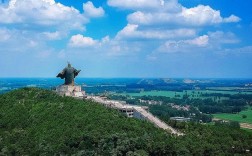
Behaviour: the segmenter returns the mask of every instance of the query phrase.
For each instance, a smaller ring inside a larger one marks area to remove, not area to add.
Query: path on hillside
[[[172,134],[180,135],[184,135],[184,134],[179,132],[175,129],[168,125],[164,122],[159,119],[149,112],[148,112],[144,109],[141,107],[137,106],[133,108],[142,115],[143,115],[145,119],[156,125],[156,126],[165,130],[169,130]]]
[[[103,98],[96,96],[90,96],[86,98],[96,101],[94,102],[97,102],[103,104],[107,107],[109,107],[119,109],[131,108],[133,109],[140,114],[141,114],[142,118],[152,123],[156,126],[165,130],[167,130],[173,134],[178,135],[184,135],[184,134],[179,132],[175,129],[168,125],[164,122],[160,120],[160,119],[156,117],[152,114],[144,109],[143,107],[139,106],[124,104],[119,102],[119,101],[103,99]]]

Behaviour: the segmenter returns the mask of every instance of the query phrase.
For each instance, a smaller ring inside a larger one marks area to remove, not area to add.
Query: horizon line
[[[74,78],[77,79],[83,78],[94,79],[252,79],[252,77],[76,77],[78,78]],[[52,78],[59,79],[55,77],[0,77],[0,79],[8,79],[8,78],[12,79],[14,78],[19,79],[17,78],[23,79],[23,78],[27,79],[32,78],[30,79],[38,78],[42,78],[40,79],[47,78],[54,79]]]

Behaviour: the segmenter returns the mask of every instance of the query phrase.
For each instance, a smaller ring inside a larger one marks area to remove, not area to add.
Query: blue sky
[[[76,69],[81,69],[80,77],[146,77],[213,78],[252,78],[252,17],[252,0],[125,0],[96,0],[92,1],[80,0],[4,0],[0,5],[0,77],[53,77],[70,61]]]

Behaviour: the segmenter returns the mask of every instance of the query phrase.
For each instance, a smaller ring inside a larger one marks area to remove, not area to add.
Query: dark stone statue
[[[81,70],[76,70],[76,69],[72,67],[70,63],[68,63],[68,66],[64,68],[62,72],[61,72],[56,76],[62,79],[65,79],[65,85],[70,85],[74,86],[74,79],[78,74]]]

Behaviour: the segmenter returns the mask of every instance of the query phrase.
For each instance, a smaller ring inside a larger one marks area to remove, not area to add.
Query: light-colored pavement
[[[138,106],[134,107],[134,109],[142,115],[143,115],[145,119],[156,125],[156,126],[165,130],[169,130],[172,134],[180,135],[184,135],[184,134],[179,132],[175,129],[168,125],[164,122],[159,119],[149,112],[148,112],[144,109],[141,107],[136,107]]]
[[[240,127],[250,129],[252,130],[252,124],[246,123],[240,123]]]
[[[156,117],[152,114],[144,109],[143,107],[139,106],[137,106],[125,104],[120,103],[119,101],[111,100],[104,99],[100,97],[96,96],[88,96],[87,98],[99,103],[100,103],[106,106],[107,107],[109,107],[117,109],[133,109],[140,114],[141,114],[142,118],[152,123],[156,126],[163,129],[168,131],[172,133],[172,134],[179,135],[184,135],[184,134],[179,132],[175,129],[168,125],[164,122],[160,120],[160,119]]]

